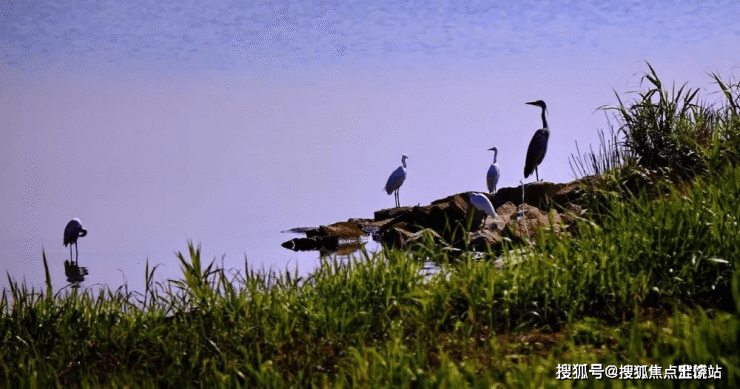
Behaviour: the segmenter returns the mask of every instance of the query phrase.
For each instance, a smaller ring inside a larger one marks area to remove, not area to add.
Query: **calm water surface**
[[[279,232],[297,226],[316,226],[355,217],[372,217],[375,210],[393,205],[393,198],[379,189],[407,153],[409,176],[400,193],[402,205],[424,204],[453,193],[485,189],[485,174],[493,156],[486,149],[497,145],[502,176],[499,187],[519,185],[528,141],[540,124],[538,111],[522,103],[538,99],[547,101],[552,134],[548,154],[538,172],[546,181],[563,182],[573,178],[567,161],[576,144],[596,143],[596,129],[607,127],[604,114],[594,109],[615,102],[614,94],[637,89],[648,60],[664,79],[711,89],[708,71],[729,75],[738,63],[740,2],[730,1],[579,2],[565,1],[501,2],[345,2],[221,2],[216,5],[174,1],[96,2],[61,1],[38,3],[0,2],[0,257],[7,273],[36,287],[42,287],[41,249],[47,251],[56,290],[67,284],[63,264],[70,251],[61,245],[63,228],[70,219],[78,216],[90,233],[79,241],[80,265],[89,269],[84,286],[128,284],[130,290],[142,289],[145,262],[159,266],[157,280],[178,277],[179,267],[174,251],[186,251],[189,238],[201,245],[205,259],[223,258],[225,266],[242,269],[245,255],[255,268],[296,269],[305,276],[318,264],[318,252],[296,253],[280,247],[280,243],[296,236]]]

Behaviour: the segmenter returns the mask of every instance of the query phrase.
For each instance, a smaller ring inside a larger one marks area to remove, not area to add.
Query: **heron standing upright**
[[[396,207],[400,207],[400,203],[399,190],[401,186],[405,180],[407,175],[406,170],[406,159],[409,158],[405,155],[402,155],[402,166],[399,166],[390,176],[384,188],[388,195],[395,191],[395,197]]]
[[[87,235],[87,230],[83,228],[79,219],[75,218],[69,222],[65,228],[63,242],[64,246],[70,245],[70,262],[72,259],[72,244],[75,244],[76,260],[78,257],[77,241],[79,237],[83,237]]]
[[[550,133],[546,120],[546,104],[541,99],[533,102],[527,102],[526,104],[538,106],[542,108],[542,112],[541,116],[543,124],[543,128],[537,130],[531,140],[527,152],[524,171],[525,179],[532,173],[534,169],[537,181],[539,181],[538,172],[538,166],[544,158],[547,150],[547,146]]]
[[[500,172],[497,163],[497,147],[493,147],[487,150],[494,150],[494,155],[493,162],[489,169],[487,173],[487,184],[489,193],[495,193],[497,184],[500,176]]]

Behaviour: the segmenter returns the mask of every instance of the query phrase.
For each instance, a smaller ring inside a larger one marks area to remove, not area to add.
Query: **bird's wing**
[[[75,224],[74,220],[71,220],[66,226],[64,232],[64,236],[63,243],[65,247],[72,242],[75,231]]]
[[[474,193],[470,195],[470,200],[474,207],[484,212],[490,216],[494,217],[498,216],[492,204],[487,196],[478,193]]]
[[[549,132],[542,129],[536,131],[529,144],[525,162],[525,167],[524,172],[525,178],[529,176],[540,163],[543,159],[545,155],[549,136]]]
[[[401,166],[394,171],[389,178],[386,184],[385,189],[387,194],[391,194],[395,190],[402,185],[406,177],[406,173],[405,169]]]
[[[64,237],[63,242],[64,246],[76,242],[77,238],[81,236],[85,236],[88,230],[83,229],[81,224],[78,219],[72,219],[66,226],[64,232]]]
[[[490,193],[491,192],[492,192],[496,186],[499,179],[499,173],[498,166],[492,164],[489,168],[487,175],[487,185]]]

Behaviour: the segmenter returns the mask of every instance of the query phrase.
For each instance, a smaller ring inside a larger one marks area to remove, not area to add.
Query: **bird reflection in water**
[[[81,282],[84,282],[86,274],[88,276],[88,271],[86,267],[80,267],[76,261],[65,260],[64,264],[65,274],[67,281],[71,284],[73,288],[77,288]]]

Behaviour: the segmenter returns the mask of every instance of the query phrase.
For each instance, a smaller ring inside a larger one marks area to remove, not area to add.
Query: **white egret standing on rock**
[[[494,155],[493,162],[489,169],[487,173],[487,184],[489,193],[495,193],[497,184],[500,176],[500,172],[497,163],[497,147],[493,147],[487,150],[494,150]]]
[[[538,172],[538,166],[544,158],[547,150],[547,145],[550,133],[546,120],[546,104],[541,99],[533,102],[527,102],[526,104],[538,106],[542,108],[542,112],[541,116],[544,127],[536,131],[530,142],[526,157],[524,172],[525,179],[532,173],[534,169],[537,181],[539,181]]]
[[[398,167],[390,176],[384,188],[388,195],[395,191],[395,197],[396,207],[400,207],[400,203],[399,190],[401,186],[405,180],[407,175],[406,170],[406,161],[404,161],[408,158],[406,155],[402,155],[402,166]]]
[[[83,228],[79,219],[75,218],[69,222],[65,228],[63,242],[64,246],[70,245],[70,262],[72,259],[72,244],[76,245],[75,246],[76,258],[78,258],[77,241],[79,237],[83,237],[87,235],[87,230]]]
[[[470,198],[470,202],[474,207],[492,217],[497,218],[498,215],[493,206],[488,196],[480,193],[475,192],[471,192],[469,198]],[[485,224],[485,217],[483,221]]]

